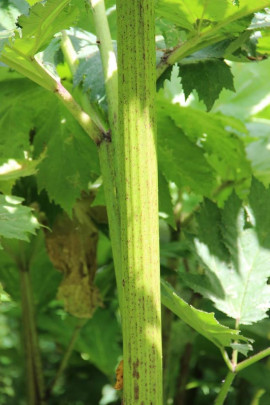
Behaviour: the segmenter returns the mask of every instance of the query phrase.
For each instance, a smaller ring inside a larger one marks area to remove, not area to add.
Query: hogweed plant
[[[227,397],[231,404],[265,404],[270,402],[269,387],[257,376],[269,374],[268,356],[270,292],[270,249],[269,82],[269,1],[192,0],[90,0],[0,0],[1,29],[0,34],[0,171],[1,271],[3,323],[14,329],[7,347],[0,344],[7,375],[0,384],[5,404],[18,403],[33,405],[85,403],[140,405],[225,403]],[[85,384],[74,396],[66,387],[78,384],[86,363],[92,366],[91,377],[94,384]],[[22,323],[25,366],[15,343]],[[18,374],[27,371],[15,385],[13,363]],[[247,391],[243,399],[241,384]],[[26,383],[26,395],[23,388],[23,377]]]

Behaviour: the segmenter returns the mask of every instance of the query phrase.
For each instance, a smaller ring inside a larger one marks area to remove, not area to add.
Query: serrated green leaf
[[[248,344],[233,343],[232,342],[231,347],[233,350],[238,350],[236,351],[244,355],[244,356],[248,356],[247,355],[250,350],[252,350],[252,346]]]
[[[198,222],[198,236],[194,238],[194,245],[198,255],[206,267],[206,274],[210,281],[217,278],[223,291],[223,297],[211,291],[203,292],[206,297],[211,299],[217,308],[236,320],[240,324],[250,324],[266,317],[266,313],[270,306],[270,286],[266,284],[270,273],[270,215],[267,208],[270,202],[270,191],[265,189],[261,184],[254,180],[252,184],[249,200],[249,206],[242,206],[241,201],[233,194],[226,203],[223,210],[218,210],[213,203],[205,201],[200,213],[197,218]]]
[[[46,146],[46,158],[40,163],[37,178],[39,190],[46,189],[51,200],[60,205],[70,214],[76,200],[80,195],[82,190],[87,190],[89,182],[95,180],[99,174],[99,165],[98,156],[95,144],[91,140],[85,133],[74,119],[53,95],[48,94],[48,104],[43,106],[40,112],[39,121],[40,126],[37,132],[34,142],[36,153],[39,154]],[[50,119],[46,119],[49,115]]]
[[[29,176],[37,173],[37,167],[42,160],[45,156],[44,152],[38,159],[34,160],[30,159],[18,160],[10,159],[2,165],[0,167],[0,191],[5,194],[11,194],[12,188],[14,184],[18,178],[23,177]]]
[[[39,225],[35,217],[31,213],[31,209],[28,207],[22,205],[23,199],[13,196],[8,196],[0,195],[0,236],[6,238],[10,238],[28,241],[29,239],[29,234],[34,234]],[[2,248],[1,243],[0,248]]]
[[[163,131],[168,133],[173,124],[170,124],[170,119],[181,129],[190,141],[200,149],[208,165],[204,168],[211,166],[224,181],[233,181],[240,185],[237,188],[238,192],[245,193],[249,186],[251,178],[251,169],[250,164],[246,157],[245,146],[238,134],[241,135],[246,133],[247,131],[243,123],[233,118],[218,114],[211,114],[188,107],[181,107],[177,104],[171,104],[159,91],[158,102],[160,106],[158,110],[158,123],[164,121],[162,125]],[[182,148],[176,145],[176,141],[170,134],[170,142],[175,144],[172,148]],[[204,195],[209,195],[209,184]],[[179,160],[183,156],[178,149]],[[196,193],[201,193],[201,191],[193,189]],[[165,121],[164,113],[167,116]],[[211,185],[215,184],[213,180]]]
[[[84,92],[88,92],[90,96],[90,101],[101,101],[105,96],[105,87],[103,77],[103,73],[101,61],[99,52],[98,50],[92,54],[86,59],[80,62],[78,67],[74,76],[74,85],[75,87],[81,84],[83,88]]]
[[[206,195],[210,195],[215,185],[215,179],[211,168],[199,147],[193,144],[185,135],[174,123],[172,119],[167,115],[168,113],[167,105],[160,103],[158,107],[157,115],[158,119],[158,147],[159,165],[166,178],[176,183],[178,187],[189,186],[196,193]],[[196,160],[196,166],[194,163]]]
[[[16,79],[12,80],[7,80],[1,83],[0,90],[0,130],[1,134],[8,134],[8,136],[2,136],[0,143],[0,164],[4,163],[9,159],[13,159],[21,161],[25,160],[25,154],[32,156],[31,155],[29,140],[29,132],[34,126],[34,119],[36,106],[41,95],[41,93],[37,87],[27,80],[23,79]]]
[[[221,349],[227,346],[230,346],[233,341],[237,340],[248,341],[248,339],[243,336],[239,335],[239,331],[231,329],[219,323],[215,318],[214,313],[208,313],[197,309],[188,304],[178,296],[172,287],[167,283],[162,280],[161,283],[161,290],[162,304],[164,305],[183,320],[187,324],[213,343],[219,348]]]
[[[204,30],[209,32],[218,30],[218,28],[223,28],[227,26],[231,23],[241,19],[244,17],[261,10],[266,7],[269,7],[270,2],[266,0],[260,0],[255,2],[252,0],[242,0],[240,4],[234,5],[232,1],[222,0],[218,2],[205,0],[195,0],[191,2],[187,0],[157,0],[157,13],[162,16],[173,22],[177,25],[190,31],[196,31],[197,29]],[[238,27],[235,23],[233,27],[236,32],[242,31],[242,27]]]
[[[206,106],[208,111],[211,109],[216,99],[218,99],[220,93],[223,88],[233,91],[235,91],[233,81],[233,77],[230,68],[223,60],[215,59],[197,63],[187,64],[180,67],[180,73],[182,80],[181,80],[186,100],[194,88],[197,92],[200,100],[203,100]]]
[[[16,27],[16,22],[19,15],[23,13],[27,13],[29,8],[25,0],[13,1],[0,0],[0,31],[4,30],[2,29],[9,30],[14,30]]]
[[[163,35],[165,42],[166,48],[169,48],[177,46],[180,41],[181,40],[182,40],[184,36],[182,31],[174,24],[172,24],[164,19],[165,18],[157,18],[156,21],[156,31],[161,33]]]
[[[76,19],[79,11],[77,7],[70,5],[70,0],[48,0],[48,1],[35,4],[30,10],[30,14],[21,16],[18,23],[22,28],[20,32],[14,30],[14,35],[6,44],[0,54],[0,60],[12,68],[49,90],[54,91],[55,87],[55,82],[51,76],[46,73],[34,56],[48,45],[53,36],[62,29],[69,28]]]
[[[78,15],[78,9],[70,5],[72,1],[68,0],[48,0],[44,3],[40,2],[31,7],[29,16],[24,15],[19,18],[18,22],[22,28],[22,38],[17,40],[21,47],[21,52],[26,52],[27,55],[35,55],[40,50],[46,46],[55,34],[63,29],[68,28],[75,22]]]

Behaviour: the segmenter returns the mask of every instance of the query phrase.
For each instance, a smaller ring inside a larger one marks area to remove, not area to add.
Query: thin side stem
[[[233,366],[225,349],[223,348],[222,347],[221,352],[222,356],[229,370],[232,372],[234,371],[233,368]]]
[[[122,304],[123,300],[122,295],[122,287],[121,264],[121,236],[119,199],[117,195],[115,166],[115,155],[112,142],[104,142],[100,145],[99,152],[100,164],[104,187],[106,204],[108,214],[110,234],[112,247],[115,271],[118,295],[120,310],[122,314]]]
[[[238,359],[238,351],[237,349],[233,349],[232,355],[232,359],[231,363],[232,363],[233,370],[235,370],[237,365]],[[240,320],[236,319],[235,324],[235,329],[238,330],[239,330],[239,321]],[[237,340],[234,342],[237,343]]]
[[[79,86],[77,89],[79,96],[80,102],[83,109],[89,116],[95,124],[100,130],[104,134],[109,133],[109,127],[106,121],[95,107],[93,107],[89,99],[89,97],[86,93],[85,94]],[[65,57],[65,58],[73,77],[79,64],[79,60],[78,59],[77,54],[69,37],[66,31],[62,31],[62,37],[61,48]],[[73,114],[76,119],[78,118]]]
[[[90,117],[81,107],[74,99],[68,91],[60,82],[55,82],[55,88],[54,92],[66,107],[81,126],[94,142],[98,145],[102,140],[102,135],[104,128],[99,128],[93,121]]]
[[[157,78],[159,78],[166,69],[170,66],[177,62],[181,59],[194,52],[200,49],[227,38],[229,36],[226,34],[220,34],[219,31],[221,32],[223,27],[225,27],[232,22],[240,19],[244,17],[248,14],[252,14],[261,10],[261,6],[254,6],[253,9],[248,11],[244,8],[240,11],[219,22],[213,27],[206,31],[202,33],[198,32],[194,37],[187,41],[175,47],[168,55],[164,55],[164,57],[161,61],[157,67]]]
[[[77,54],[69,37],[66,31],[64,29],[62,32],[62,39],[61,48],[63,52],[66,61],[73,76],[74,76],[75,73],[79,63],[77,56]]]
[[[20,265],[20,270],[21,284],[23,321],[24,337],[25,351],[28,375],[27,377],[29,404],[32,405],[46,405],[45,396],[44,378],[43,377],[42,365],[40,353],[38,345],[38,338],[36,328],[34,312],[34,307],[32,295],[31,284],[29,274],[29,270]]]
[[[270,355],[270,348],[268,348],[256,354],[241,362],[236,366],[235,371],[238,372],[253,364],[266,357]]]
[[[12,54],[5,54],[0,58],[6,64],[47,90],[54,92],[86,132],[95,143],[98,144],[102,141],[102,134],[106,133],[106,128],[103,127],[101,121],[97,120],[95,115],[93,113],[93,118],[88,115],[75,100],[65,87],[53,76],[46,70],[42,64],[33,57],[32,58],[22,53],[16,49],[12,49],[11,52],[19,55],[28,62],[27,69],[23,64],[19,64],[12,58]]]
[[[257,389],[250,403],[250,405],[259,405],[260,401],[260,398],[265,394],[266,390],[264,389]]]
[[[104,0],[90,0],[93,12],[93,16],[98,40],[97,40],[100,50],[101,57],[104,75],[106,93],[108,104],[108,110],[109,120],[110,126],[113,132],[115,131],[117,126],[118,106],[118,89],[117,66],[116,56],[113,48],[110,31],[107,18]]]
[[[162,405],[162,363],[160,285],[158,205],[157,168],[155,102],[155,85],[156,79],[155,56],[155,23],[154,0],[117,0],[119,106],[118,125],[119,137],[116,151],[119,163],[118,176],[121,223],[122,286],[123,296],[122,321],[123,329],[124,378],[123,401],[125,405],[149,404]]]
[[[228,393],[236,374],[230,371],[229,371],[223,384],[220,391],[218,396],[215,401],[214,405],[223,405]]]
[[[63,357],[59,367],[56,374],[49,387],[47,391],[47,398],[48,398],[56,385],[67,366],[69,360],[74,348],[77,338],[78,338],[82,328],[85,324],[88,321],[84,319],[79,319],[75,328],[72,335],[66,351]]]
[[[118,193],[118,188],[116,184],[116,168],[117,164],[115,152],[118,134],[117,128],[118,122],[118,88],[117,65],[116,58],[112,43],[110,31],[107,18],[104,0],[89,0],[92,7],[95,26],[97,37],[97,42],[99,46],[104,74],[105,85],[108,107],[109,122],[111,131],[111,141],[102,143],[99,150],[100,163],[103,180],[107,210],[109,219],[110,232],[114,261],[120,311],[122,307],[121,268],[121,247],[120,224],[120,213]]]

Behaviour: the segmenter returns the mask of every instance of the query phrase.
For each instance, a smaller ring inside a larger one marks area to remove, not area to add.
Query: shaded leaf
[[[106,375],[113,376],[118,359],[122,354],[120,347],[117,343],[120,335],[120,328],[113,314],[110,310],[98,309],[95,313],[92,319],[88,320],[87,324],[83,327],[75,345],[75,350],[80,353],[84,353],[86,358]],[[38,325],[40,329],[47,333],[50,333],[52,340],[63,345],[64,348],[68,347],[73,331],[76,326],[76,319],[71,317],[67,317],[64,319],[54,314],[40,314],[38,321]]]
[[[170,157],[167,161],[172,161],[172,157],[174,153],[178,155],[178,163],[180,163],[181,159],[189,161],[181,166],[190,165],[196,166],[193,169],[195,172],[201,163],[194,165],[193,161],[197,161],[194,154],[192,158],[188,153],[183,151],[183,147],[180,142],[176,138],[176,134],[180,139],[180,132],[176,132],[170,120],[171,119],[177,127],[183,131],[186,136],[192,143],[193,148],[198,148],[197,155],[201,154],[202,158],[205,159],[204,168],[200,169],[201,177],[200,184],[204,191],[193,188],[193,184],[197,176],[194,172],[189,184],[195,192],[210,196],[210,188],[214,186],[215,180],[213,179],[211,183],[203,175],[207,170],[212,178],[219,176],[224,181],[229,181],[236,182],[237,190],[241,193],[246,193],[250,184],[251,176],[251,168],[246,156],[245,146],[240,136],[246,133],[247,131],[243,123],[233,118],[218,114],[210,114],[203,111],[193,109],[190,107],[181,107],[177,104],[173,104],[164,98],[164,93],[160,91],[158,97],[159,108],[158,111],[158,124],[163,129],[164,143],[170,142]],[[204,186],[203,177],[208,184]],[[170,134],[168,141],[165,134]],[[178,171],[182,170],[180,164]],[[171,166],[166,169],[170,170]]]
[[[35,55],[40,50],[46,46],[53,37],[55,33],[59,32],[63,29],[68,28],[74,23],[78,15],[78,9],[69,5],[71,4],[70,0],[48,0],[45,2],[39,2],[30,8],[30,12],[28,16],[24,15],[21,16],[18,21],[22,28],[22,39],[17,39],[17,44],[20,44],[21,52],[25,52],[29,55]]]
[[[13,196],[8,196],[0,195],[0,236],[6,238],[10,238],[23,240],[28,241],[29,239],[29,234],[35,234],[36,230],[39,226],[39,225],[36,219],[32,214],[30,208],[22,205],[23,199]],[[1,243],[0,248],[2,248]]]
[[[29,271],[35,307],[39,311],[44,309],[48,303],[56,297],[57,289],[61,279],[60,273],[55,270],[48,257],[45,247],[43,232],[39,231],[37,236],[31,238],[31,244],[14,240],[4,240],[4,250],[1,254],[0,264],[0,280],[3,285],[6,292],[16,301],[20,301],[21,297],[20,269],[18,264],[23,263],[28,267],[23,271]]]
[[[242,206],[241,201],[233,194],[226,203],[223,210],[218,210],[213,204],[206,200],[197,217],[198,223],[198,236],[194,238],[194,245],[197,253],[206,267],[206,274],[210,281],[217,278],[221,287],[223,295],[208,291],[201,291],[204,295],[212,300],[217,308],[236,320],[240,324],[250,324],[266,317],[266,313],[270,306],[270,287],[267,283],[270,272],[270,216],[268,210],[270,199],[270,191],[265,189],[261,184],[254,180],[251,189],[248,206]]]
[[[239,334],[239,331],[227,328],[226,326],[220,324],[215,318],[214,313],[208,313],[197,309],[188,304],[178,296],[172,287],[167,283],[162,280],[161,284],[162,304],[164,305],[183,320],[187,324],[213,343],[220,349],[230,345],[235,340],[242,340],[247,342],[249,340]]]
[[[207,162],[202,150],[191,142],[185,135],[174,123],[172,119],[168,116],[169,110],[168,111],[169,105],[159,103],[157,112],[158,124],[158,149],[159,165],[166,178],[176,183],[178,187],[189,186],[196,193],[206,195],[210,195],[215,184],[215,180],[211,166]],[[193,164],[195,160],[197,164]]]
[[[235,92],[233,81],[233,77],[230,68],[223,60],[216,59],[214,60],[208,60],[205,62],[201,62],[194,64],[186,64],[180,67],[180,73],[182,80],[181,80],[186,100],[194,88],[197,92],[200,100],[203,100],[206,106],[208,111],[211,109],[215,101],[219,97],[220,91],[224,88]]]
[[[37,131],[34,142],[36,153],[39,154],[46,148],[46,157],[40,164],[37,179],[39,190],[46,189],[51,200],[60,205],[70,214],[77,198],[79,198],[82,190],[87,190],[89,182],[96,179],[99,173],[99,164],[96,146],[92,141],[85,133],[74,119],[53,95],[48,94],[48,100],[41,106]],[[49,113],[50,120],[46,119]]]

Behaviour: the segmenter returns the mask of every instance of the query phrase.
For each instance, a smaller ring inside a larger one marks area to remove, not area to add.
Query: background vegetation
[[[269,308],[270,244],[270,113],[269,50],[270,2],[243,0],[239,2],[223,1],[217,6],[214,1],[161,0],[156,3],[157,100],[159,179],[160,240],[163,313],[164,404],[213,404],[229,369],[249,356],[264,350],[263,359],[238,372],[228,396],[228,405],[268,405],[270,401],[268,348],[270,336]],[[104,193],[96,145],[90,140],[88,131],[55,93],[54,86],[60,80],[80,106],[104,128],[108,128],[107,119],[108,109],[98,42],[91,7],[84,0],[40,2],[19,0],[0,0],[0,233],[1,237],[0,268],[0,405],[26,405],[26,386],[34,382],[37,392],[45,391],[49,404],[92,405],[121,404],[121,392],[114,390],[116,368],[122,357],[121,325]],[[108,0],[106,6],[113,44],[116,51],[116,10],[114,1]],[[64,6],[53,20],[57,4]]]

